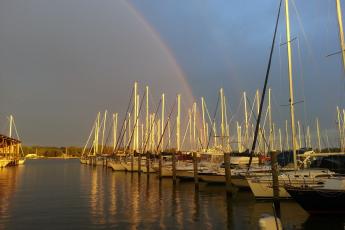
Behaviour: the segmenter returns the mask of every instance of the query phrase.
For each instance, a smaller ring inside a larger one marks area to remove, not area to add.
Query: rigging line
[[[181,145],[181,149],[182,149],[184,144],[187,133],[189,129],[189,124],[190,126],[191,121],[189,118],[188,121],[186,128],[187,127],[185,130],[185,131],[182,141]]]
[[[209,118],[211,126],[210,127],[210,132],[209,136],[210,135],[212,134],[212,130],[215,137],[217,134],[216,134],[214,129],[213,128],[214,124],[213,124],[215,121],[212,122],[211,115],[210,117],[210,112],[209,112],[207,107],[206,102],[204,104],[208,118]],[[207,148],[208,147],[210,139],[209,139],[207,144]],[[217,103],[217,108],[218,106],[218,101]],[[218,99],[219,101],[219,97],[218,95]],[[209,138],[211,138],[210,136]]]
[[[127,149],[128,150],[133,139],[134,133],[137,126],[140,114],[140,112],[142,108],[143,103],[145,100],[144,101],[145,97],[145,93],[142,94],[144,94],[143,99],[141,99],[139,110],[137,116],[135,117],[135,121],[132,132],[130,138],[129,142],[126,149],[125,148],[125,153]]]
[[[297,43],[298,51],[298,55],[300,67],[301,80],[302,88],[302,93],[303,101],[305,102],[303,107],[304,111],[304,120],[305,124],[307,123],[308,119],[307,106],[305,92],[304,76],[304,72],[302,62],[301,54],[300,43],[298,39]]]
[[[130,95],[130,100],[127,107],[123,122],[122,123],[119,134],[119,138],[116,144],[114,149],[113,150],[113,154],[114,154],[118,151],[120,146],[122,143],[125,133],[125,132],[127,129],[127,124],[125,128],[125,124],[127,123],[127,116],[129,109],[130,109],[133,95],[134,87],[133,87]],[[132,107],[131,111],[131,113],[133,109]]]
[[[94,144],[93,143],[88,152],[88,156],[90,156],[93,148],[94,148]]]
[[[204,102],[204,107],[206,110],[207,115],[210,123],[212,123],[212,121],[209,111],[207,107],[206,102]]]
[[[253,116],[254,117],[255,115],[254,109],[255,110],[254,106],[255,108],[256,94],[253,100],[252,99],[253,103],[252,101],[251,103],[250,96],[246,96],[247,102],[251,108],[250,113],[248,120],[249,124],[252,122],[250,122]],[[249,128],[252,132],[252,126],[248,126],[251,128]],[[251,138],[250,136],[248,139],[248,143]],[[248,135],[249,137],[249,132]],[[248,146],[247,147],[248,149]]]
[[[98,118],[96,118],[93,126],[92,127],[91,131],[88,138],[86,143],[83,149],[82,154],[83,156],[84,154],[86,149],[92,135],[95,128],[96,119]]]
[[[124,143],[122,142],[124,142],[124,138],[127,134],[127,129],[129,133],[130,132],[129,127],[130,129],[129,125],[130,121],[130,116],[127,117],[127,115],[133,114],[134,106],[134,104],[131,108],[130,112],[126,114],[125,119],[126,124],[123,131],[120,143],[119,143],[120,145],[119,144],[119,148],[122,143],[123,143],[123,148],[124,151],[125,149],[125,148],[127,144],[128,143]],[[128,126],[127,124],[128,121]]]
[[[218,94],[218,97],[216,105],[215,112],[214,110],[213,122],[211,123],[212,127],[210,127],[209,137],[208,140],[206,148],[206,150],[208,149],[211,138],[212,131],[215,132],[213,129],[213,125],[214,125],[215,119],[217,112],[219,104],[220,98],[220,94]],[[216,133],[213,134],[216,135]]]
[[[226,127],[225,128],[226,136],[228,135],[226,142],[226,147],[229,152],[231,148],[230,133],[230,123],[228,119],[228,113],[230,113],[230,104],[229,104],[226,96],[224,93],[224,97],[225,105],[224,103],[225,109],[225,123]]]
[[[108,142],[109,138],[111,134],[110,134],[112,131],[113,126],[113,122],[111,122],[110,128],[109,128],[105,143],[104,145],[106,146]],[[104,151],[102,151],[101,153],[102,155]],[[105,148],[102,149],[105,150]]]
[[[161,143],[167,127],[168,126],[168,122],[170,119],[173,111],[175,107],[176,103],[177,100],[176,99],[173,105],[173,107],[172,107],[166,122],[165,123],[164,129],[159,141],[159,142],[156,149],[158,150],[156,150],[158,153],[159,147]]]
[[[340,50],[341,51],[337,51],[329,54],[325,56],[326,58],[329,57],[339,54],[340,54],[344,51],[345,51],[345,50]]]
[[[292,43],[295,39],[296,41],[297,37],[292,37],[294,38],[290,39],[290,41],[285,41],[287,42],[280,43],[280,46],[283,46],[289,43]]]
[[[121,145],[126,134],[127,128],[128,130],[128,125],[125,126],[126,123],[127,125],[127,118],[128,112],[130,105],[129,103],[129,107],[128,107],[124,117],[124,120],[123,120],[119,135],[119,141],[116,142],[115,148],[113,152],[114,154],[118,151],[119,151]],[[131,113],[133,112],[134,106],[133,106],[130,112]],[[126,144],[125,142],[124,145]]]
[[[149,140],[151,136],[151,133],[153,129],[154,124],[155,124],[159,108],[160,108],[162,102],[161,97],[157,106],[154,114],[156,115],[154,117],[152,123],[150,127],[150,129],[146,138],[145,144],[143,148],[143,152],[147,151],[146,150],[147,145]]]
[[[266,73],[265,80],[264,84],[263,91],[260,103],[258,118],[256,125],[253,143],[250,154],[250,157],[248,167],[248,171],[249,171],[252,160],[253,155],[256,145],[257,138],[258,134],[260,121],[265,97],[268,80],[272,59],[275,42],[276,36],[279,20],[282,2],[282,0],[280,0],[277,18],[276,17],[276,22],[275,27],[274,34],[271,47],[269,59]]]
[[[272,92],[272,96],[271,98],[273,102],[273,106],[274,104],[276,108],[280,108],[277,106],[279,106],[277,101],[276,100],[276,99],[273,94],[276,92],[272,91],[274,92],[270,91]],[[280,110],[278,109],[274,111],[277,113],[274,113],[279,115],[277,116],[281,119],[283,117]],[[302,102],[296,102],[293,104],[297,104]]]
[[[18,134],[15,122],[15,119],[13,119],[13,123],[16,135],[18,139],[19,141],[20,139],[20,138]],[[23,154],[23,150],[22,145],[20,145],[20,149],[22,154]]]
[[[116,144],[115,148],[113,152],[115,154],[118,150],[118,148],[122,142],[124,137],[125,130],[122,129],[124,129],[124,125],[127,119],[127,115],[129,110],[131,106],[132,101],[133,97],[134,87],[133,85],[130,95],[130,98],[126,111],[123,122],[122,123],[119,135],[120,137],[120,142],[119,140]],[[122,133],[123,131],[123,135]]]
[[[239,105],[238,104],[237,109],[233,116],[232,115],[229,121],[230,124],[232,121],[239,112],[242,104],[243,102],[243,98],[241,95],[241,99]]]
[[[307,37],[307,35],[305,31],[304,26],[302,23],[300,14],[297,8],[294,0],[292,0],[292,5],[295,12],[296,13],[297,21],[301,30],[305,43],[306,41],[307,53],[309,54],[310,58],[313,63],[313,64],[316,68],[319,73],[319,65],[317,65],[315,58],[316,55],[314,55],[313,50],[310,45],[310,43]]]
[[[251,101],[249,97],[250,96],[246,96],[247,102],[251,108],[250,111],[248,120],[249,124],[252,117],[253,115],[254,117],[254,111],[256,96],[253,98],[255,99]],[[253,103],[251,102],[253,101]]]
[[[264,125],[261,127],[259,127],[259,131],[263,139],[265,146],[269,147],[269,146],[268,142],[269,143],[266,138],[263,131],[264,131],[264,129],[267,117],[268,111],[268,110],[267,108],[264,122]],[[257,118],[254,112],[252,113],[253,115],[253,117],[256,122],[257,122]],[[250,103],[249,101],[248,103]]]
[[[171,125],[172,129],[173,130],[169,130],[172,131],[169,133],[173,133],[175,131],[176,123],[176,119],[174,119],[173,122],[172,127]],[[166,145],[165,149],[167,149],[167,148],[169,144],[169,142],[167,142]]]
[[[104,118],[105,118],[103,115],[100,125],[100,127],[106,127],[104,126],[105,124],[104,123],[106,122]],[[103,152],[104,148],[102,145],[101,150],[102,148],[101,155]],[[104,135],[102,135],[102,142],[104,139]]]
[[[279,85],[280,87],[280,91],[278,92],[284,92],[283,87],[283,82],[282,65],[281,48],[282,47],[278,46],[279,60],[279,74],[280,80],[279,78],[280,82],[279,80],[280,85]],[[282,39],[281,34],[280,33],[280,43]]]

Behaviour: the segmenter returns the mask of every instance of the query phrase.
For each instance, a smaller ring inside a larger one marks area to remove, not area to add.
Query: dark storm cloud
[[[29,144],[82,145],[97,111],[106,109],[121,112],[125,109],[131,84],[136,80],[143,84],[150,84],[157,94],[166,90],[171,98],[179,91],[183,91],[183,87],[177,78],[178,72],[171,62],[170,57],[158,42],[156,37],[123,1],[45,0],[1,0],[0,5],[0,99],[1,106],[0,114],[2,123],[6,114],[14,113],[23,140]],[[241,91],[246,90],[250,94],[254,94],[255,89],[261,87],[267,60],[278,2],[271,0],[258,1],[246,0],[224,1],[182,1],[136,0],[130,2],[154,28],[171,50],[185,73],[196,97],[204,95],[212,108],[219,88],[224,87],[229,98],[230,103],[234,108],[239,104]],[[298,37],[300,43],[304,80],[301,80],[301,70],[297,54],[297,43],[293,44],[296,98],[302,99],[305,94],[309,123],[318,115],[326,127],[334,126],[333,122],[336,104],[344,104],[344,81],[341,70],[340,56],[325,60],[326,53],[339,50],[337,26],[334,1],[314,0],[316,1],[295,1],[308,40],[304,40],[303,33],[292,5],[290,6],[292,34]],[[285,109],[278,106],[287,102],[286,57],[285,47],[281,47],[281,57],[276,46],[271,85],[276,96],[276,119],[284,120],[289,112]],[[284,15],[283,13],[278,34],[285,40]],[[297,112],[300,120],[304,116],[302,107]],[[281,58],[282,67],[278,66]]]

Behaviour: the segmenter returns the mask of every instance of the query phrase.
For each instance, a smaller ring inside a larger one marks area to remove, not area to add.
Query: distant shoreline
[[[41,157],[37,158],[25,158],[28,160],[34,160],[49,159],[67,159],[65,160],[72,159],[79,159],[79,157]]]

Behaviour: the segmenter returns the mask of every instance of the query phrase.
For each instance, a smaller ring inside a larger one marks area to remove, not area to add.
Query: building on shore
[[[21,156],[20,155],[21,140],[20,142],[19,140],[0,134],[0,168],[13,165],[17,165]]]

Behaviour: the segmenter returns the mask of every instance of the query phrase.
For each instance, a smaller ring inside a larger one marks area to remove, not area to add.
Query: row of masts
[[[165,96],[163,93],[160,102],[162,111],[160,118],[157,112],[150,114],[148,100],[149,96],[148,87],[146,87],[146,114],[145,125],[140,119],[140,112],[141,110],[140,99],[143,100],[138,93],[138,85],[136,81],[134,85],[133,95],[134,103],[133,108],[134,112],[131,119],[131,113],[127,112],[123,125],[120,131],[121,143],[116,139],[117,121],[114,130],[113,152],[118,152],[120,144],[124,147],[122,149],[125,153],[128,149],[135,152],[142,151],[164,151],[168,148],[172,148],[172,128],[170,116],[165,122]],[[197,117],[197,106],[195,101],[188,111],[188,122],[186,131],[181,144],[181,95],[177,95],[176,136],[176,144],[174,148],[176,151],[180,151],[184,148],[183,144],[187,133],[187,129],[189,129],[189,150],[193,151],[202,149],[207,151],[210,147],[210,140],[213,135],[213,148],[220,147],[224,151],[233,151],[232,145],[234,139],[229,137],[234,136],[230,131],[230,123],[227,116],[226,99],[224,95],[223,89],[220,89],[220,97],[221,115],[220,133],[218,136],[215,115],[212,120],[208,112],[209,122],[206,122],[205,115],[207,108],[204,98],[201,98],[202,122],[202,128],[198,129],[196,125],[200,121],[196,121]],[[288,0],[285,0],[286,32],[286,39],[288,66],[289,94],[290,122],[291,140],[289,140],[289,130],[287,120],[285,123],[285,149],[290,149],[290,142],[294,158],[294,166],[297,168],[296,150],[302,146],[301,135],[301,125],[299,121],[297,122],[298,136],[296,134],[295,121],[293,80],[292,75],[292,56],[290,30],[289,7]],[[276,132],[276,125],[272,122],[271,90],[269,90],[269,96],[267,109],[268,119],[268,135],[266,126],[259,127],[260,133],[258,143],[258,152],[268,152],[277,148],[277,138],[279,141],[279,150],[283,151],[282,131],[278,127],[278,139]],[[245,149],[249,149],[249,144],[254,135],[253,131],[254,129],[248,116],[246,92],[244,95],[244,135],[240,124],[236,121],[237,141],[237,149],[240,153]],[[336,4],[338,19],[340,44],[341,44],[344,72],[345,70],[345,44],[343,32],[340,1],[336,0]],[[99,145],[100,113],[98,113],[94,128],[94,141],[92,147],[94,155],[99,154]],[[338,122],[340,149],[344,150],[344,131],[341,127],[339,108],[338,111]],[[322,150],[321,144],[319,120],[316,118],[317,142],[317,146],[320,152]],[[309,125],[307,128],[307,133],[303,143],[307,147],[311,147],[311,137]],[[104,137],[106,117],[106,112],[103,119],[103,126],[101,148],[101,153],[103,153],[104,147]],[[165,147],[164,135],[166,130],[168,126],[168,145]],[[257,91],[256,97],[257,109],[257,113],[259,113],[259,95]],[[139,141],[140,129],[141,126],[141,145]],[[251,111],[250,116],[254,115]],[[327,142],[329,142],[327,135]]]
[[[219,100],[220,114],[210,114],[205,99],[201,96],[200,108],[195,101],[190,107],[185,109],[186,113],[183,129],[181,125],[181,95],[176,95],[176,101],[170,109],[170,115],[166,110],[166,94],[161,95],[159,103],[150,110],[149,95],[149,87],[145,86],[145,91],[142,97],[138,94],[138,85],[137,81],[134,85],[133,96],[134,100],[132,108],[128,110],[120,128],[119,113],[113,113],[112,118],[108,121],[108,110],[102,114],[98,112],[92,129],[84,149],[84,154],[93,155],[121,152],[142,152],[181,151],[207,151],[213,148],[228,152],[245,152],[253,141],[254,131],[254,124],[258,111],[260,97],[258,89],[251,103],[246,92],[244,92],[239,106],[243,105],[243,121],[233,122],[235,114],[230,118],[227,99],[223,89],[219,89]],[[281,128],[273,121],[271,97],[272,90],[268,89],[268,103],[260,130],[257,152],[266,154],[271,151],[285,151],[292,150],[293,146],[288,120],[284,122],[285,127]],[[323,146],[330,147],[327,131],[322,145],[319,119],[316,117],[314,127],[316,135],[312,137],[310,126],[297,121],[296,137],[295,141],[296,149],[314,147],[320,152]],[[340,109],[337,107],[338,115],[339,137],[341,149],[344,149],[345,119],[345,110],[340,118]],[[175,113],[176,117],[172,119],[172,110],[177,110]],[[145,112],[142,108],[145,103]]]

